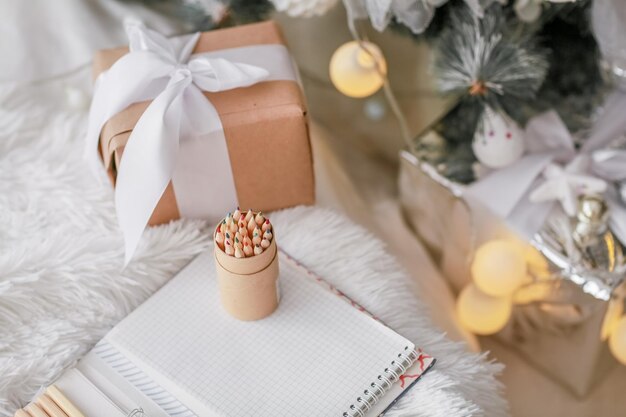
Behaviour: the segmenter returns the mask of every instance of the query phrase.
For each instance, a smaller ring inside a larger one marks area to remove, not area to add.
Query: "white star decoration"
[[[586,156],[579,155],[570,162],[564,167],[558,164],[552,163],[545,168],[543,172],[545,181],[534,190],[530,195],[531,202],[542,202],[555,200],[559,200],[566,214],[573,217],[576,213],[577,203],[577,197],[582,194],[601,194],[605,192],[608,184],[603,180],[592,175],[588,174],[589,160]]]

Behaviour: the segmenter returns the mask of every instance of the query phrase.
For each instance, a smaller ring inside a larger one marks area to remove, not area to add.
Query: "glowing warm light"
[[[619,299],[613,299],[609,301],[606,313],[602,324],[601,333],[601,340],[603,341],[607,340],[617,327],[624,311],[623,300]]]
[[[527,264],[523,253],[517,243],[507,240],[494,240],[486,243],[479,247],[475,255],[471,268],[472,277],[477,287],[486,294],[496,297],[510,296],[525,280],[527,273]]]
[[[609,348],[614,357],[622,364],[626,365],[626,316],[621,318],[615,326],[609,337]]]
[[[384,82],[382,74],[386,74],[387,69],[385,60],[380,49],[375,44],[368,42],[362,42],[364,48],[360,46],[358,42],[353,41],[344,44],[335,51],[331,59],[329,68],[331,81],[340,92],[350,97],[359,98],[370,96],[379,90],[382,86]]]
[[[515,291],[513,295],[513,304],[527,304],[539,301],[544,300],[549,296],[552,291],[553,283],[552,281],[533,281],[532,277],[527,276],[524,281],[524,285]]]
[[[531,245],[526,245],[524,252],[525,257],[530,274],[538,279],[551,279],[551,273],[549,264],[547,260],[540,251]]]
[[[483,335],[488,335],[496,333],[506,325],[510,317],[512,309],[512,304],[510,298],[506,297],[493,297],[481,292],[474,284],[470,284],[462,290],[457,300],[457,313],[462,325],[474,334]]]

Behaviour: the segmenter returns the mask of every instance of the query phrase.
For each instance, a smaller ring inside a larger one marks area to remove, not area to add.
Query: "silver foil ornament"
[[[623,248],[608,227],[608,211],[605,201],[599,196],[587,195],[580,197],[576,217],[570,218],[563,213],[554,213],[541,231],[534,236],[533,243],[551,263],[557,267],[562,277],[571,281],[581,287],[584,292],[602,300],[608,300],[616,287],[623,281],[626,269],[624,263]]]
[[[620,243],[615,237],[608,227],[608,215],[609,211],[606,203],[602,197],[594,195],[589,195],[580,197],[578,205],[578,209],[573,229],[573,237],[576,244],[581,253],[581,260],[588,269],[610,272],[617,272],[623,268],[624,262],[623,251]]]

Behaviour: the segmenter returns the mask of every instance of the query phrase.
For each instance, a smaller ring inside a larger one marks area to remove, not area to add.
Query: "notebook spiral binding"
[[[404,352],[397,354],[398,359],[391,362],[390,367],[384,369],[383,373],[377,376],[377,380],[370,383],[370,388],[364,390],[363,395],[356,398],[356,402],[350,405],[348,411],[343,412],[342,417],[365,417],[366,413],[378,402],[379,397],[383,396],[391,387],[419,357],[419,353],[414,350],[407,353],[409,347],[405,345]]]

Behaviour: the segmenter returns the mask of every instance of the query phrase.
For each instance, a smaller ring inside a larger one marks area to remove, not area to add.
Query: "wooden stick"
[[[41,394],[37,400],[37,402],[40,406],[50,417],[68,417],[66,413],[46,394]]]
[[[39,405],[35,403],[32,403],[25,407],[25,411],[26,411],[33,417],[50,417],[46,412],[41,409]]]
[[[15,417],[32,417],[30,414],[23,409],[18,409],[20,410],[17,410],[14,416]]]
[[[84,415],[55,385],[52,385],[47,388],[46,393],[67,415],[69,417],[85,417]]]

